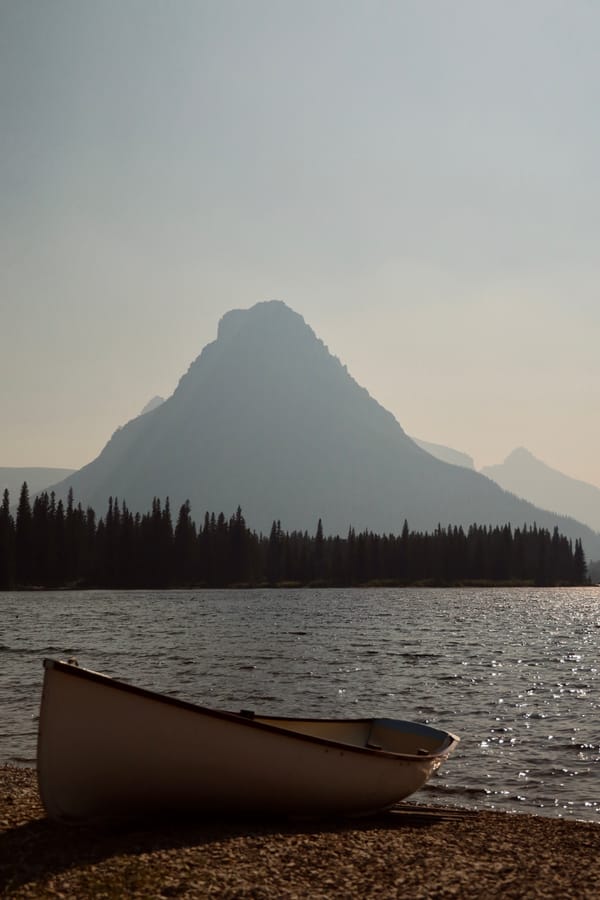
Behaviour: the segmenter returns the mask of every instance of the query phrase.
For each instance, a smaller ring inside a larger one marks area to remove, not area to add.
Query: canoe
[[[283,815],[288,816],[365,815],[386,809],[420,789],[460,740],[448,732],[425,725],[387,718],[359,719],[301,719],[258,715],[251,711],[229,712],[207,708],[153,692],[64,661],[46,659],[39,724],[37,764],[40,795],[48,817],[63,821],[121,819],[155,816],[182,816]]]

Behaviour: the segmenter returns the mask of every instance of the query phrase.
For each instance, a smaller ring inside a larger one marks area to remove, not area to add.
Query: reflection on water
[[[77,656],[81,664],[153,689],[212,706],[235,709],[252,707],[263,713],[335,716],[388,715],[431,723],[462,736],[458,750],[416,799],[481,808],[497,808],[600,820],[598,780],[600,773],[600,589],[358,590],[0,593],[0,761],[33,764],[43,656]]]

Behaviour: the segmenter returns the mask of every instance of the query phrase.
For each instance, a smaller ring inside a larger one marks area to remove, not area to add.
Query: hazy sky
[[[499,462],[519,444],[563,472],[600,485],[599,370],[600,276],[600,4],[592,0],[361,0],[0,0],[0,465],[82,466],[97,455],[115,429],[137,414],[153,395],[169,396],[190,363],[215,336],[219,318],[228,310],[277,297],[300,313],[363,386],[394,414],[409,434],[468,452],[479,466]]]

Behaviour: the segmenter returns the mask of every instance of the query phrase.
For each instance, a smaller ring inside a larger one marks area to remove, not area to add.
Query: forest
[[[83,509],[70,492],[66,504],[44,491],[30,501],[27,483],[23,483],[15,516],[11,512],[9,492],[4,491],[0,513],[0,589],[114,588],[137,589],[199,587],[344,586],[571,585],[588,584],[587,564],[580,540],[574,544],[555,529],[552,533],[535,525],[522,527],[473,525],[467,528],[439,525],[431,534],[410,530],[406,520],[399,535],[349,530],[346,536],[325,536],[321,519],[317,520],[314,535],[304,531],[283,531],[280,522],[274,522],[269,535],[258,534],[247,526],[240,507],[229,519],[222,513],[205,513],[201,526],[195,525],[188,500],[179,508],[174,525],[169,502],[155,498],[147,514],[131,514],[125,502],[110,497],[105,515],[99,519],[91,508]]]

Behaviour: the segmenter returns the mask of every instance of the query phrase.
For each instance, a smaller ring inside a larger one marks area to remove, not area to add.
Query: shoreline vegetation
[[[401,804],[396,810],[368,818],[291,821],[279,820],[245,820],[141,823],[109,827],[55,824],[46,818],[39,799],[35,770],[0,764],[0,897],[23,898],[57,897],[81,900],[90,897],[168,898],[252,898],[256,900],[307,898],[314,900],[343,897],[480,898],[596,898],[600,874],[600,829],[599,824],[530,815]]]
[[[228,520],[223,513],[205,513],[203,523],[197,527],[188,501],[181,505],[174,525],[168,500],[154,499],[150,513],[134,515],[123,501],[110,497],[106,514],[98,519],[94,510],[76,504],[71,490],[66,505],[52,493],[39,493],[31,504],[27,483],[23,484],[15,518],[11,513],[9,492],[5,490],[0,509],[0,590],[92,588],[135,589],[266,587],[414,587],[570,586],[590,584],[582,541],[571,542],[555,528],[552,533],[536,526],[447,526],[438,525],[432,533],[410,530],[406,519],[399,534],[379,534],[350,527],[346,536],[325,536],[321,518],[317,521],[315,533],[283,530],[279,521],[274,521],[268,536],[248,528],[240,507]]]
[[[567,583],[539,586],[533,580],[521,581],[506,581],[464,580],[453,582],[439,581],[432,579],[426,579],[412,582],[390,580],[366,582],[357,584],[335,583],[328,581],[315,581],[307,582],[293,581],[271,582],[248,582],[226,583],[216,586],[203,583],[177,584],[147,587],[138,585],[134,587],[108,586],[112,590],[202,591],[209,590],[256,591],[271,590],[289,590],[384,589],[396,588],[407,589],[503,589],[549,587],[564,588],[577,586],[595,587],[587,582],[582,585],[574,585]],[[16,585],[10,588],[0,588],[0,592],[25,593],[36,593],[94,591],[107,589],[107,585],[81,582],[49,587],[42,585]]]

